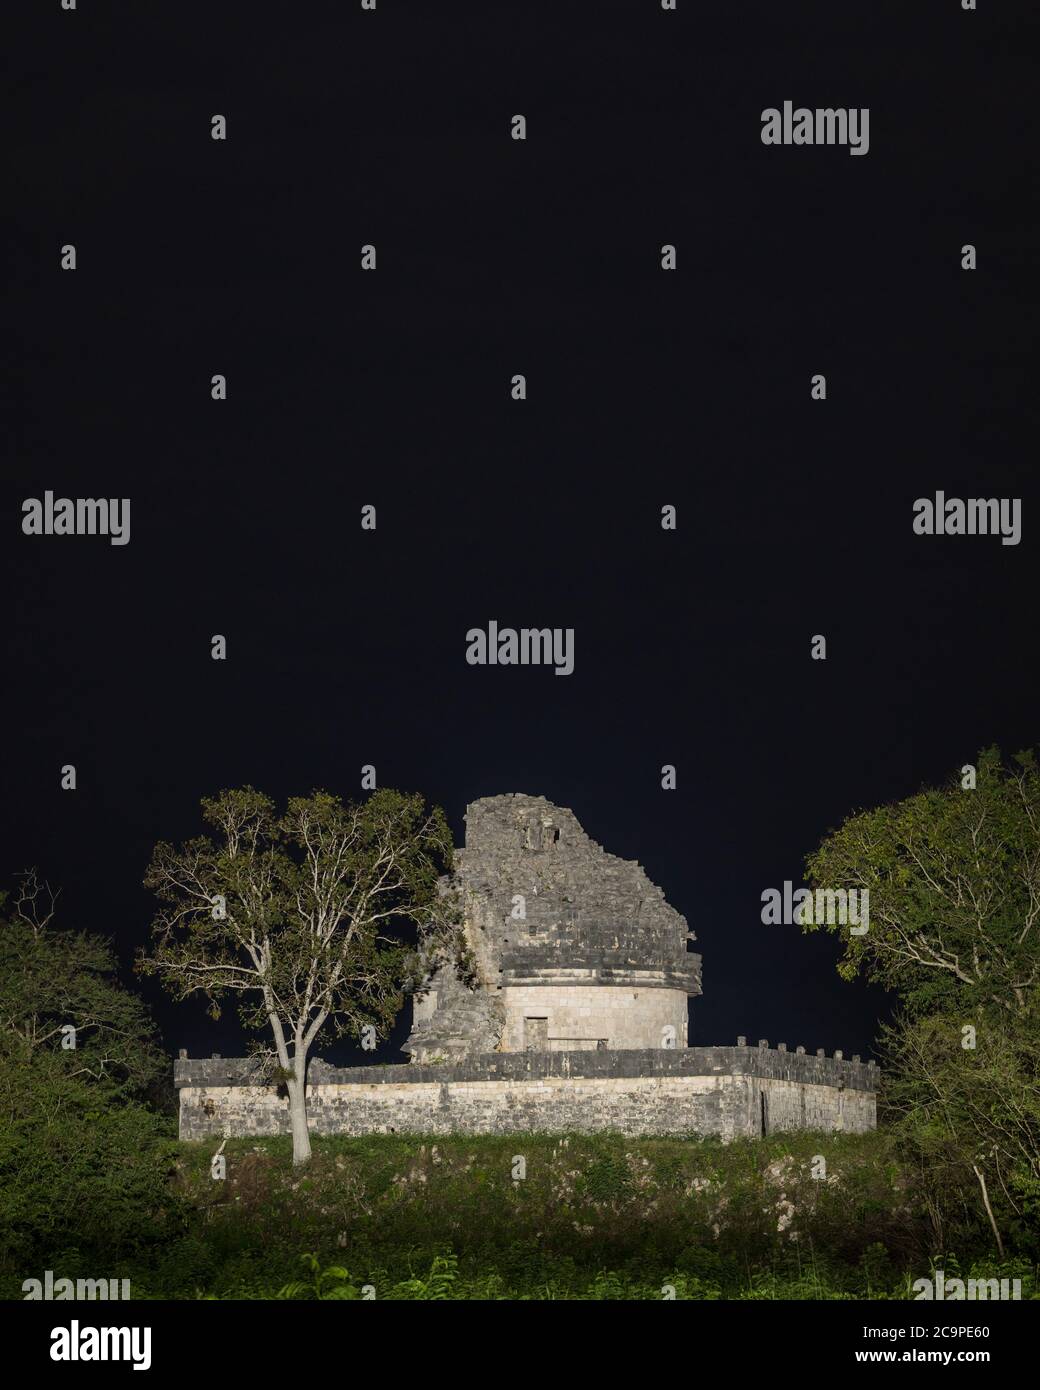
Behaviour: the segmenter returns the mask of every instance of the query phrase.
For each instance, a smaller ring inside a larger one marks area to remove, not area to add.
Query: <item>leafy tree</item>
[[[71,1079],[94,1082],[110,1096],[140,1094],[155,1083],[166,1069],[166,1060],[159,1049],[156,1031],[141,1000],[119,984],[115,954],[107,940],[86,933],[58,929],[54,923],[58,895],[31,870],[24,875],[10,910],[4,911],[9,896],[0,894],[0,1047],[7,1056],[30,1065],[54,1051],[64,1052],[63,1073]]]
[[[37,1054],[31,1065],[8,1056],[0,1058],[0,1268],[38,1276],[47,1268],[72,1276],[71,1264],[85,1264],[88,1271],[97,1272],[103,1262],[108,1272],[119,1273],[112,1261],[167,1237],[176,1227],[179,1206],[168,1184],[174,1167],[176,1144],[169,1119],[135,1100],[123,1099],[83,1077],[71,1076],[66,1061],[75,1054],[49,1051]]]
[[[869,890],[869,915],[863,935],[847,929],[840,973],[848,979],[861,972],[899,994],[904,1012],[884,1034],[883,1101],[940,1243],[973,1191],[1003,1257],[1002,1217],[1034,1239],[1040,1207],[1040,1053],[1036,1024],[1040,997],[1040,778],[1033,753],[1023,752],[1005,765],[997,748],[980,751],[975,770],[963,769],[942,788],[925,790],[901,802],[853,815],[806,860],[812,888]],[[842,924],[803,920],[803,929],[843,931]]]
[[[888,988],[897,990],[911,1014],[992,1006],[1012,1013],[1031,1014],[1036,1010],[1040,980],[1040,776],[1032,752],[1017,754],[1011,767],[1003,765],[999,750],[993,747],[978,754],[976,787],[964,787],[967,776],[957,775],[942,789],[927,789],[901,802],[857,813],[827,837],[806,862],[812,887],[869,890],[869,930],[857,936],[838,925],[805,921],[804,930],[848,931],[840,974],[849,979],[861,971]]]
[[[202,801],[203,817],[213,831],[178,848],[157,844],[145,881],[164,904],[153,922],[153,954],[140,958],[139,969],[158,976],[177,999],[200,993],[209,999],[214,1018],[226,996],[237,996],[247,1028],[269,1032],[278,1066],[274,1076],[287,1085],[295,1164],[306,1162],[311,1155],[306,1106],[306,1072],[309,1055],[320,1040],[360,1033],[365,1026],[387,1031],[401,1006],[414,955],[402,942],[400,928],[414,926],[421,942],[456,929],[453,898],[439,890],[438,877],[451,867],[452,839],[441,809],[427,810],[422,797],[383,789],[361,804],[347,804],[323,791],[291,799],[280,817],[271,799],[248,786]]]
[[[930,1214],[940,1246],[946,1241],[946,1212],[956,1208],[965,1187],[975,1188],[1002,1259],[1004,1246],[999,1223],[1001,1212],[1025,1230],[1035,1230],[1040,1216],[1040,1041],[1030,1020],[993,1008],[972,1025],[934,1015],[905,1019],[884,1031],[887,1117],[896,1134],[916,1153],[930,1198]]]
[[[57,895],[30,870],[14,895],[0,895],[0,1266],[25,1268],[30,1259],[53,1264],[74,1250],[100,1258],[154,1237],[171,1211],[166,1185],[173,1158],[167,1120],[139,1102],[155,1087],[168,1066],[143,1003],[119,984],[116,959],[108,942],[83,932],[60,929],[54,921]]]

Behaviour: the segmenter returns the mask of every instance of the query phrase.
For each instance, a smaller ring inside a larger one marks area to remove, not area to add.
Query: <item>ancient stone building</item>
[[[504,1133],[614,1130],[626,1134],[704,1134],[729,1139],[794,1129],[862,1132],[875,1127],[877,1070],[872,1063],[777,1045],[687,1047],[687,999],[701,993],[701,957],[690,950],[694,933],[637,864],[609,855],[586,835],[572,812],[538,797],[514,794],[483,798],[467,808],[465,846],[457,852],[455,882],[444,889],[459,892],[465,947],[459,956],[434,962],[414,1002],[412,1031],[404,1047],[411,1064],[334,1068],[315,1058],[308,1071],[308,1111],[314,1133]],[[182,1139],[287,1133],[288,1101],[249,1059],[188,1059],[183,1053],[175,1065]]]
[[[424,995],[415,1001],[413,1030],[404,1048],[415,1061],[456,1060],[476,1052],[571,1051],[686,1047],[688,997],[700,993],[700,956],[689,951],[694,935],[638,864],[611,856],[585,834],[573,813],[540,797],[517,794],[484,798],[469,805],[464,846],[455,859],[475,989],[460,982],[458,962],[447,962],[435,972]]]

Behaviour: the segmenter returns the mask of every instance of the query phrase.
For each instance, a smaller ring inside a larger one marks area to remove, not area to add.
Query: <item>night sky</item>
[[[14,313],[4,336],[5,472],[0,502],[6,619],[3,856],[6,880],[32,863],[63,889],[61,921],[113,936],[128,967],[155,908],[141,881],[154,842],[197,834],[199,797],[249,782],[279,799],[317,787],[360,797],[361,765],[444,806],[460,844],[467,801],[516,790],[564,804],[610,853],[639,860],[698,935],[705,995],[692,1006],[691,1043],[733,1043],[738,1035],[868,1055],[887,996],[836,977],[837,941],[760,921],[762,891],[801,880],[805,856],[848,814],[938,782],[993,741],[1009,752],[1036,742],[1037,530],[1036,215],[1035,16],[1002,3],[736,4],[610,0],[380,0],[375,15],[352,3],[94,3],[64,14],[56,1],[35,7],[7,172]],[[498,624],[575,629],[575,672],[467,666],[465,632]],[[130,497],[131,541],[21,534],[22,501],[48,490],[67,497]],[[870,109],[870,149],[764,147],[760,112],[783,103]],[[1022,499],[1022,538],[914,536],[913,500],[935,494]],[[240,1052],[233,1010],[213,1025],[201,1004],[177,1005],[144,982],[169,1050]],[[406,1020],[374,1060],[399,1060]],[[660,270],[661,244],[677,246],[678,270]],[[376,244],[378,271],[360,270],[362,244]],[[212,374],[227,374],[228,400],[210,399]],[[827,375],[828,400],[810,400],[812,374]],[[64,243],[77,245],[76,272],[59,269]],[[960,248],[978,246],[978,270],[961,270]],[[362,505],[377,506],[378,530],[360,529]],[[228,660],[210,660],[215,633],[228,637]],[[814,634],[827,636],[827,661],[809,659]],[[677,766],[678,790],[660,789],[664,763]],[[678,507],[678,530],[660,529],[663,505]],[[209,138],[215,113],[228,118],[227,141]],[[511,400],[513,374],[526,375],[528,400]],[[527,117],[527,141],[509,138],[515,113]],[[77,790],[59,788],[65,763],[77,766]]]

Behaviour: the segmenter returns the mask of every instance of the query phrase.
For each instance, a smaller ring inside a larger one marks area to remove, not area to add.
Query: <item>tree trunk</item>
[[[296,1061],[294,1068],[296,1074],[295,1078],[287,1082],[289,1098],[291,1128],[293,1141],[293,1165],[297,1166],[307,1163],[311,1156],[311,1149],[306,1104],[306,1059]]]
[[[1002,1261],[1005,1257],[1003,1244],[999,1230],[996,1223],[990,1202],[983,1172],[978,1165],[973,1165],[974,1172],[980,1185],[985,1208],[996,1242],[999,1255]]]

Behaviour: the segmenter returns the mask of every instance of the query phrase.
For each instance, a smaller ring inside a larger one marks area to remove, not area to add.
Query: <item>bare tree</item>
[[[402,940],[402,930],[415,929],[419,944],[454,930],[453,897],[438,890],[438,878],[451,868],[452,838],[441,810],[427,810],[422,797],[382,789],[360,804],[345,804],[325,791],[292,799],[280,818],[271,799],[248,787],[202,801],[204,817],[215,833],[194,839],[177,850],[165,842],[157,845],[144,883],[164,902],[153,923],[153,952],[138,961],[143,973],[155,973],[178,1000],[199,993],[210,999],[212,1016],[219,1017],[221,999],[237,995],[246,1026],[268,1034],[278,1066],[275,1076],[287,1087],[295,1164],[305,1163],[311,1154],[306,1101],[306,1064],[318,1039],[356,1035],[368,1024],[385,1033],[401,1006],[415,948]]]

